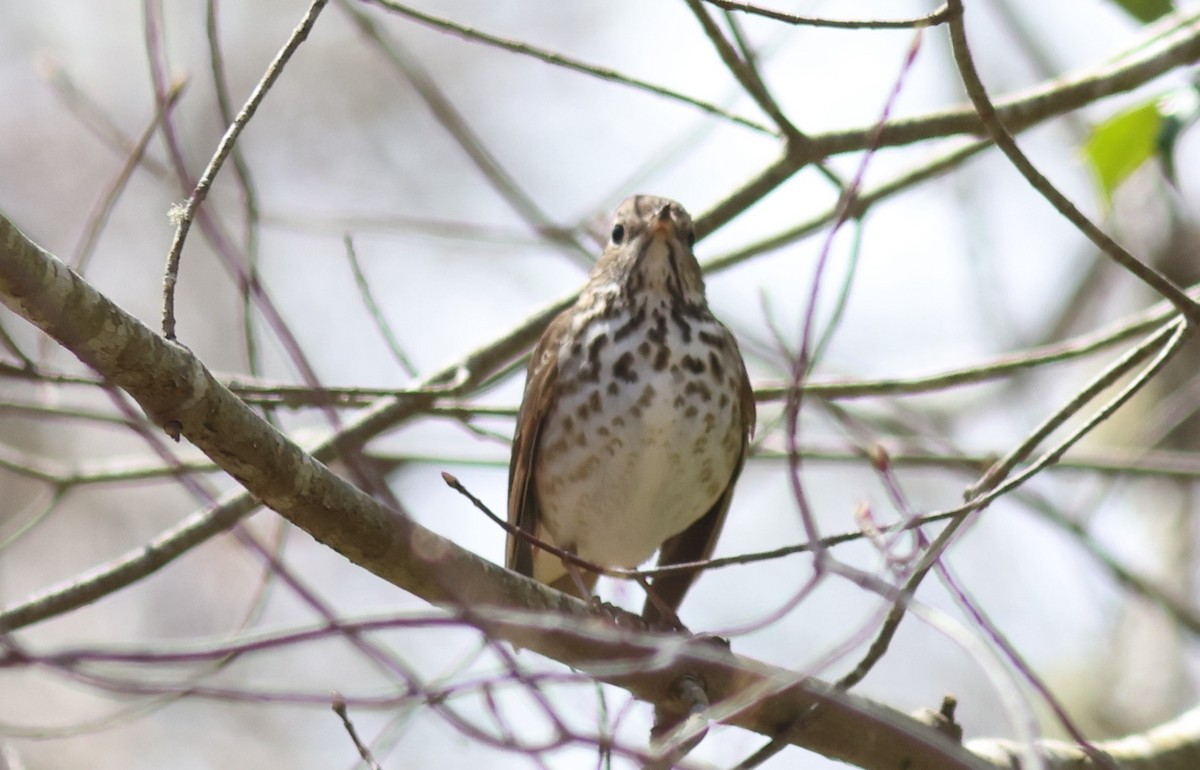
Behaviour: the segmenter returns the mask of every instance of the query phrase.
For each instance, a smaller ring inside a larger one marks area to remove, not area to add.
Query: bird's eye
[[[689,248],[693,248],[695,243],[695,235],[693,231],[689,231],[687,235],[687,243]]]
[[[619,224],[614,225],[611,235],[612,242],[617,245],[621,244],[625,237],[625,229],[623,225],[618,223]]]

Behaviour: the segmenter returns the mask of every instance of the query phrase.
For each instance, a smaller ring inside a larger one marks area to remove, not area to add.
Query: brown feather
[[[558,316],[547,328],[533,351],[513,442],[509,477],[508,520],[513,526],[542,540],[550,540],[539,501],[535,471],[544,424],[555,409],[560,386],[559,357],[574,319],[602,307],[611,300],[614,287],[620,288],[619,302],[627,301],[626,293],[640,291],[649,274],[641,259],[645,248],[628,248],[652,228],[672,234],[678,245],[672,253],[668,286],[681,303],[685,294],[707,314],[702,273],[691,249],[691,220],[677,203],[650,196],[637,196],[624,202],[613,219],[622,228],[603,252],[576,304]],[[735,483],[743,468],[755,423],[754,395],[734,337],[723,329],[733,347],[740,377],[735,404],[741,435],[741,450],[724,490],[701,518],[662,544],[658,563],[662,566],[708,559],[712,554],[727,514]],[[534,548],[527,540],[509,534],[506,549],[506,567],[586,599],[597,579],[594,573],[568,570],[556,556]],[[653,581],[654,594],[673,610],[678,607],[697,574],[689,573]],[[648,600],[644,615],[653,622],[662,618],[656,606]],[[555,543],[572,550],[576,543]],[[665,221],[673,215],[675,231]],[[584,516],[587,512],[573,511],[569,516]]]
[[[558,347],[569,326],[571,308],[558,315],[547,327],[531,355],[524,395],[518,416],[512,447],[509,478],[508,523],[537,537],[543,537],[534,476],[534,459],[543,421],[553,402],[558,373],[557,360]],[[532,544],[511,534],[507,538],[506,567],[530,577],[534,576]]]
[[[741,362],[738,406],[742,422],[742,438],[740,455],[724,491],[706,514],[682,532],[662,543],[657,564],[662,567],[711,559],[725,522],[735,486],[747,458],[749,442],[753,435],[756,423],[756,406],[752,387],[740,353],[736,359]],[[676,612],[686,593],[701,571],[697,570],[658,578],[650,580],[650,588],[661,602]],[[652,626],[665,621],[659,607],[648,597],[643,607],[643,616]],[[729,337],[738,349],[731,333]]]

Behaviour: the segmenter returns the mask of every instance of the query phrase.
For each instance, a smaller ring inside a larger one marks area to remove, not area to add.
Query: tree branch
[[[186,437],[259,500],[326,545],[377,576],[451,612],[488,634],[563,662],[654,703],[669,702],[672,684],[687,673],[704,681],[721,720],[771,736],[807,717],[788,739],[822,754],[869,768],[894,766],[899,756],[909,768],[984,768],[989,766],[933,730],[896,711],[866,699],[837,693],[816,680],[729,653],[706,643],[679,637],[621,630],[590,612],[588,605],[485,560],[387,508],[336,475],[269,424],[217,380],[189,350],[162,337],[107,299],[67,266],[29,240],[4,217],[0,215],[0,301],[45,332],[138,402],[153,422],[173,436]],[[0,633],[14,629],[12,621],[0,625]]]
[[[736,655],[700,640],[621,629],[591,613],[586,604],[488,562],[387,508],[336,475],[269,424],[217,380],[189,350],[162,337],[107,299],[67,266],[26,238],[12,223],[0,215],[0,302],[38,327],[139,402],[151,420],[173,436],[187,438],[261,501],[321,542],[376,575],[452,613],[489,635],[541,653],[625,689],[642,700],[669,704],[673,684],[686,674],[703,682],[714,705],[711,717],[772,737],[784,735],[789,742],[865,768],[905,766],[914,770],[995,767],[1002,750],[985,761],[921,722],[868,699],[841,693],[814,679]],[[1047,761],[1061,756],[1075,768],[1090,767],[1068,745],[1046,743]],[[1179,731],[1193,725],[1192,751],[1200,744],[1194,719],[1157,728],[1176,742],[1168,750],[1179,753]],[[1135,751],[1145,754],[1144,744],[1121,740],[1101,749]],[[0,634],[21,625],[5,618]]]

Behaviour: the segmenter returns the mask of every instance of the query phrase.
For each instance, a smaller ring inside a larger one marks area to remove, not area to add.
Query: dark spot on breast
[[[656,395],[656,392],[651,384],[647,384],[644,389],[637,402],[638,407],[647,408],[653,400]]]
[[[706,368],[705,363],[700,359],[689,354],[684,356],[681,360],[681,366],[694,374],[700,374],[704,372]]]
[[[719,383],[722,381],[724,374],[724,370],[719,357],[715,351],[711,351],[709,355],[709,363],[711,372],[714,379]]]
[[[723,335],[705,331],[700,331],[697,336],[701,342],[711,347],[721,350],[725,349],[726,340]]]
[[[691,326],[684,317],[684,315],[679,305],[673,305],[671,312],[671,319],[679,326],[682,339],[685,344],[690,343],[692,334],[691,330]]]
[[[606,389],[609,395],[617,395],[619,391],[618,384],[614,381],[610,381]]]
[[[600,352],[608,342],[608,337],[604,334],[599,335],[588,344],[587,355],[587,361],[581,372],[581,377],[590,382],[595,382],[599,380],[600,360]]]
[[[613,376],[618,379],[627,382],[636,382],[638,379],[638,373],[632,368],[635,360],[633,352],[625,351],[618,359],[613,367]]]
[[[648,357],[651,351],[651,347],[649,341],[643,340],[639,345],[637,350],[639,354],[643,357]]]
[[[640,327],[645,320],[645,306],[641,305],[627,321],[615,330],[613,337],[615,342],[619,342]]]
[[[712,393],[708,385],[702,382],[693,380],[688,382],[684,389],[684,396],[698,395],[703,402],[711,401]]]
[[[598,412],[602,409],[602,402],[601,393],[599,389],[591,391],[588,399],[587,404],[591,411]]]
[[[698,413],[698,408],[694,405],[689,405],[684,412],[684,416],[688,419],[692,419],[696,417]]]
[[[719,399],[719,407],[723,409],[729,404],[729,398],[726,393],[722,392]]]
[[[574,428],[574,419],[568,415],[563,419],[562,428],[563,433],[569,433],[573,432]]]
[[[653,364],[654,371],[663,371],[668,365],[670,358],[670,351],[665,345],[658,347]]]
[[[625,421],[622,416],[618,416],[613,418],[612,423],[613,427],[619,428],[625,426]]]
[[[575,409],[575,414],[579,420],[584,421],[588,418],[589,412],[588,407],[586,403],[582,403]]]
[[[686,402],[685,401],[684,396],[680,395],[675,398],[673,402],[673,406],[678,409],[684,406]]]
[[[653,325],[647,330],[646,335],[649,340],[656,344],[661,345],[665,342],[666,334],[666,321],[661,312],[656,310],[653,314]]]

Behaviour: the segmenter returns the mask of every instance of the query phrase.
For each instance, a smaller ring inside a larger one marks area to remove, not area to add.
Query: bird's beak
[[[656,237],[661,234],[668,240],[674,240],[678,238],[677,233],[676,224],[672,215],[669,205],[664,205],[659,210],[655,216],[649,227],[649,232],[652,237]]]

